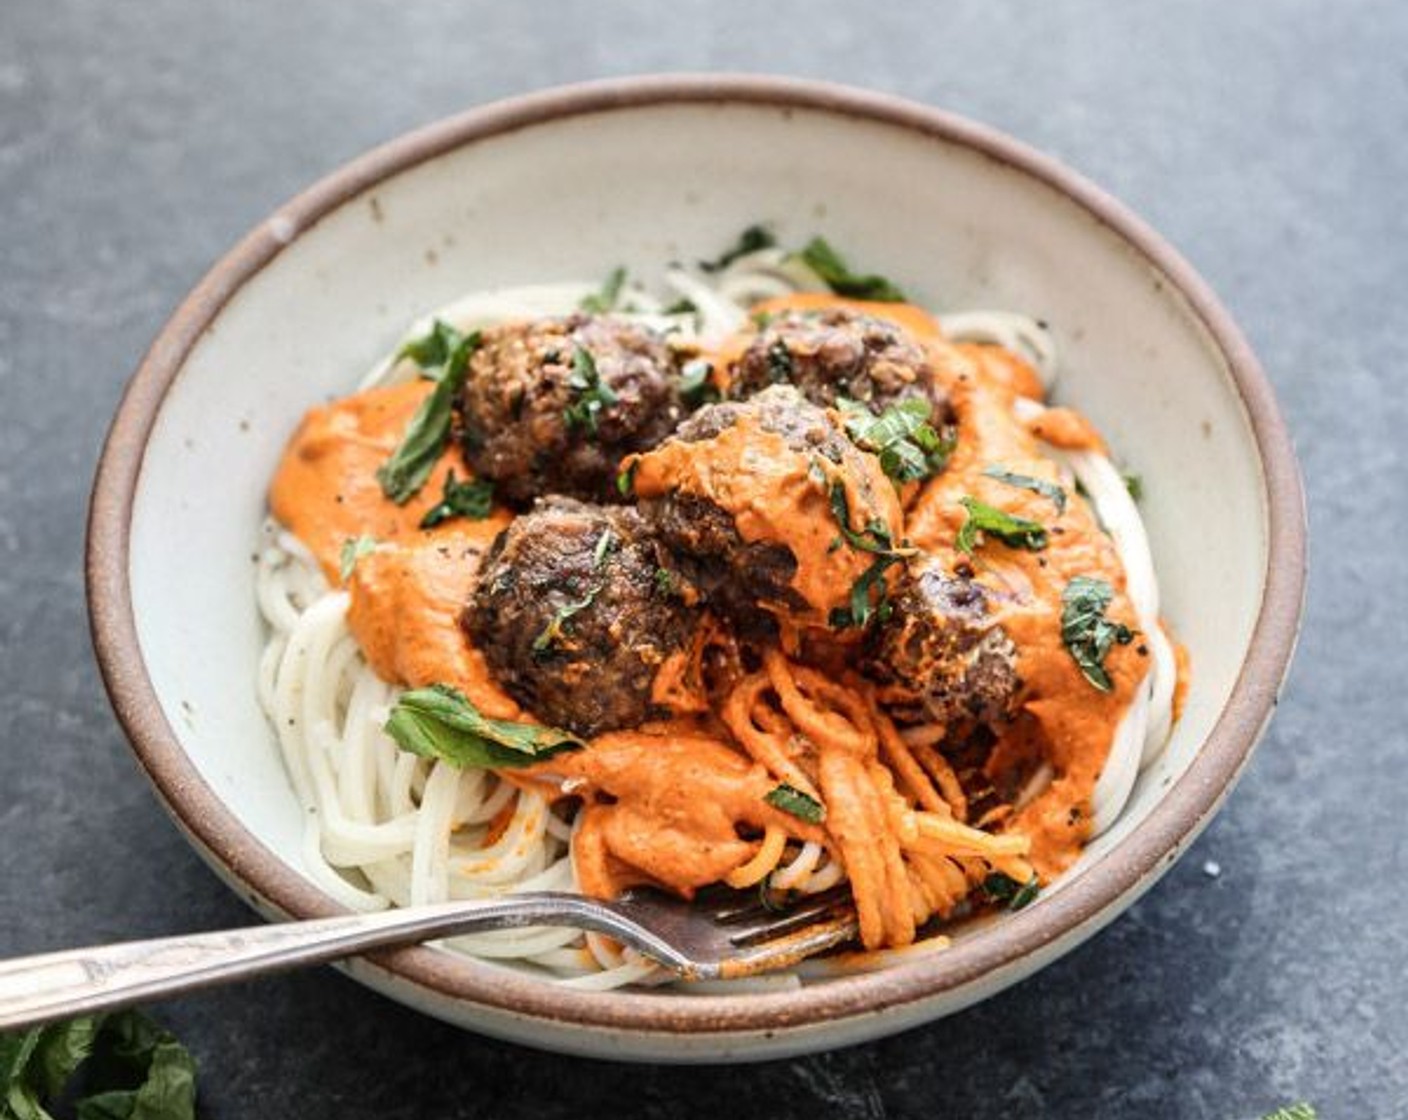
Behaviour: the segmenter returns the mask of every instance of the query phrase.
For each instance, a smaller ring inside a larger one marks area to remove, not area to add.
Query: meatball
[[[881,563],[882,572],[868,576],[872,584],[896,559],[901,521],[897,495],[873,456],[861,452],[839,431],[828,412],[808,402],[792,386],[774,386],[747,400],[709,404],[687,419],[665,445],[627,461],[632,485],[643,513],[716,612],[750,633],[771,624],[758,608],[802,626],[846,626],[854,585]]]
[[[903,329],[890,321],[843,308],[830,308],[811,311],[788,311],[769,319],[729,372],[729,394],[736,398],[746,398],[775,383],[791,383],[813,403],[830,407],[843,397],[862,402],[877,412],[901,399],[918,397],[930,401],[936,420],[945,421],[949,414],[946,396],[922,347]]]
[[[542,501],[499,534],[484,560],[460,624],[508,693],[538,718],[584,736],[637,725],[658,714],[652,702],[652,685],[662,662],[688,645],[700,613],[688,600],[698,598],[633,508],[597,506],[556,496]]]
[[[945,573],[938,565],[931,565],[907,576],[893,601],[891,618],[871,635],[864,669],[868,676],[910,693],[919,716],[952,726],[969,726],[974,722],[991,723],[1011,716],[1019,684],[1015,670],[1016,648],[1009,636],[991,620],[984,588],[972,581]]]
[[[500,498],[520,509],[537,497],[553,492],[600,501],[619,500],[614,483],[622,456],[654,446],[672,430],[682,414],[675,359],[660,334],[616,317],[577,315],[490,327],[471,358],[467,379],[457,402],[458,432],[465,457],[478,476],[493,479]]]

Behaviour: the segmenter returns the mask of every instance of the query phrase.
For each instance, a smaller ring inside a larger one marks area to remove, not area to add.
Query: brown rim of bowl
[[[356,159],[291,200],[253,230],[198,283],[158,335],[124,393],[101,456],[89,513],[87,583],[94,645],[110,699],[143,768],[182,828],[251,891],[290,916],[313,917],[343,912],[337,903],[291,869],[254,837],[203,781],[163,714],[139,649],[128,576],[130,520],[146,442],[167,392],[199,337],[236,291],[289,243],[332,210],[391,176],[465,145],[542,123],[583,115],[672,103],[735,103],[818,112],[876,122],[970,148],[1065,195],[1130,244],[1176,288],[1222,353],[1247,411],[1266,481],[1269,556],[1261,605],[1247,658],[1220,717],[1187,771],[1125,840],[1045,902],[935,956],[789,993],[702,997],[638,992],[582,993],[422,947],[380,953],[371,960],[431,994],[560,1023],[649,1033],[771,1031],[866,1015],[932,997],[1002,969],[1099,917],[1105,908],[1155,874],[1206,821],[1240,773],[1276,702],[1298,632],[1304,587],[1305,513],[1296,458],[1268,382],[1247,342],[1207,285],[1169,244],[1121,204],[1061,164],[991,129],[892,97],[821,83],[759,75],[653,75],[568,86],[498,102],[422,128]]]

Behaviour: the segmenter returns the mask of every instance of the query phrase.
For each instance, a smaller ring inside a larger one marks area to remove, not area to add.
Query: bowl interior
[[[1150,811],[1189,764],[1223,707],[1248,649],[1261,600],[1268,551],[1265,483],[1248,417],[1219,348],[1168,277],[1091,212],[1039,178],[961,143],[837,111],[728,101],[627,106],[517,127],[422,162],[353,196],[305,230],[284,210],[269,226],[288,245],[238,289],[194,346],[163,402],[143,458],[131,523],[130,582],[141,654],[167,721],[203,780],[260,842],[299,874],[303,821],[254,691],[262,633],[254,602],[252,558],[265,508],[265,488],[285,440],[310,404],[347,393],[413,319],[473,288],[602,276],[619,263],[648,278],[669,260],[714,256],[750,223],[770,220],[785,244],[822,232],[861,268],[884,272],[933,309],[1011,308],[1048,321],[1064,358],[1055,396],[1084,410],[1105,434],[1118,460],[1143,477],[1145,514],[1161,582],[1164,613],[1192,657],[1192,686],[1172,743],[1142,779],[1120,823],[1089,848],[1076,873],[1109,853]]]

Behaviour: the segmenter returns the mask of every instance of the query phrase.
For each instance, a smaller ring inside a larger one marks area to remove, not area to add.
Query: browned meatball
[[[675,359],[658,333],[616,317],[577,315],[490,327],[473,356],[457,408],[460,440],[467,460],[479,476],[495,480],[497,495],[514,506],[525,508],[535,497],[555,493],[602,501],[619,500],[614,481],[623,455],[654,446],[672,430],[682,414]]]
[[[544,499],[501,533],[484,559],[461,624],[506,691],[541,720],[585,736],[637,725],[660,713],[651,704],[652,685],[662,661],[688,644],[700,612],[685,600],[697,597],[633,508],[595,506],[564,497]]]
[[[746,398],[773,384],[788,383],[796,386],[812,403],[832,407],[840,397],[866,403],[877,413],[902,398],[923,398],[933,406],[937,421],[948,417],[947,398],[923,349],[907,332],[892,322],[843,308],[788,311],[769,319],[730,371],[729,394],[736,398]]]
[[[848,609],[853,587],[876,563],[877,553],[849,544],[838,517],[837,498],[843,505],[854,540],[882,549],[899,544],[900,510],[894,489],[873,456],[861,452],[837,429],[830,414],[807,401],[791,386],[774,386],[747,400],[709,404],[684,421],[670,441],[632,461],[632,482],[643,513],[717,613],[749,632],[769,625],[767,612],[805,626],[838,626],[835,615]]]
[[[893,601],[893,612],[887,623],[873,633],[864,671],[871,677],[911,693],[917,716],[953,726],[971,726],[972,722],[991,723],[1011,716],[1018,686],[1015,668],[1016,648],[1007,634],[991,620],[984,588],[972,581],[947,574],[936,565],[931,565],[906,578]]]

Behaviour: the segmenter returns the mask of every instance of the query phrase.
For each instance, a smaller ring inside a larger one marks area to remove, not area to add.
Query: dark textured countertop
[[[808,1059],[732,1070],[628,1067],[555,1057],[483,1040],[404,1010],[325,970],[165,1004],[157,1011],[199,1057],[204,1114],[215,1117],[717,1116],[844,1117],[1166,1117],[1251,1120],[1272,1106],[1305,1097],[1333,1120],[1408,1116],[1408,907],[1403,797],[1408,769],[1407,499],[1408,346],[1400,295],[1408,265],[1408,9],[1397,3],[1268,2],[851,4],[838,1],[511,4],[294,1],[215,5],[176,0],[4,0],[0,5],[0,771],[0,954],[247,922],[250,914],[199,862],[163,814],[129,756],[98,681],[87,638],[81,568],[85,499],[102,436],[126,377],[179,296],[239,234],[297,189],[374,143],[477,102],[573,79],[674,68],[779,71],[871,86],[969,114],[1062,157],[1131,204],[1185,252],[1221,294],[1263,358],[1299,443],[1310,498],[1313,547],[1309,613],[1298,661],[1277,718],[1236,795],[1183,862],[1121,921],[1035,978],[961,1015],[877,1044]]]

